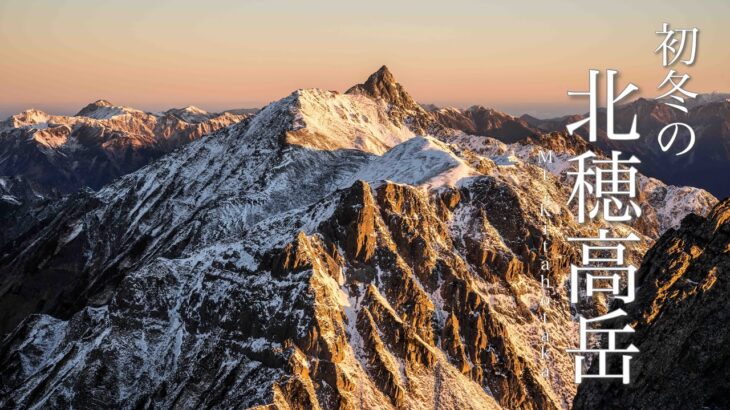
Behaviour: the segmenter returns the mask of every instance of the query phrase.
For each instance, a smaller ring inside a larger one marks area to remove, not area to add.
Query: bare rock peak
[[[402,88],[397,82],[394,76],[388,68],[384,64],[379,70],[369,76],[365,83],[365,86],[370,89],[377,88]]]
[[[377,72],[376,72],[370,77],[375,77],[376,76],[386,80],[395,81],[395,79],[393,75],[386,65],[384,65],[379,68]]]
[[[348,94],[360,94],[368,96],[372,98],[380,98],[391,104],[405,108],[414,108],[418,105],[397,81],[387,66],[383,65],[379,70],[369,76],[365,83],[356,85],[347,91]]]

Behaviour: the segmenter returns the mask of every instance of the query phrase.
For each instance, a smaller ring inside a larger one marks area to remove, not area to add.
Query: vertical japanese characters
[[[608,293],[607,300],[617,299],[626,304],[634,301],[636,267],[626,261],[626,246],[642,239],[632,233],[625,237],[612,235],[611,222],[630,223],[641,216],[642,209],[637,197],[638,190],[636,165],[641,161],[633,155],[624,156],[621,151],[613,150],[607,158],[589,150],[569,160],[575,164],[575,170],[567,173],[574,178],[574,185],[567,205],[575,205],[578,223],[583,224],[592,220],[601,227],[592,237],[575,237],[567,239],[580,245],[581,255],[579,264],[570,264],[570,302],[574,305],[599,293]],[[616,309],[600,316],[589,319],[579,314],[579,339],[577,349],[568,349],[575,357],[575,383],[587,378],[619,378],[625,384],[630,383],[630,363],[639,350],[633,343],[627,345],[626,340],[634,330],[629,324],[620,325],[626,313],[622,308]],[[655,52],[662,52],[662,66],[671,68],[657,89],[671,88],[656,98],[671,107],[686,113],[685,97],[695,98],[696,94],[682,89],[690,78],[689,74],[679,74],[671,67],[679,62],[688,66],[696,62],[698,28],[671,30],[669,24],[664,23],[661,31],[655,32],[663,36],[663,41]],[[615,105],[640,89],[631,82],[617,94],[616,82],[618,71],[609,69],[606,73],[606,137],[611,140],[634,141],[641,137],[637,129],[637,114],[634,115],[628,132],[618,133],[615,121]],[[566,126],[571,135],[581,127],[586,127],[589,141],[596,142],[598,131],[598,86],[601,75],[600,70],[590,69],[588,91],[568,92],[570,96],[589,97],[589,108],[587,117]],[[694,130],[688,125],[677,121],[661,129],[657,137],[660,148],[666,153],[677,141],[684,141],[688,144],[675,155],[683,155],[691,150],[695,142]],[[598,372],[587,373],[590,360],[597,364]],[[618,372],[609,372],[620,367]]]
[[[671,68],[679,63],[689,66],[694,65],[697,55],[697,49],[699,30],[696,28],[671,30],[668,23],[664,23],[661,31],[655,32],[664,37],[662,43],[656,48],[655,53],[661,52],[662,58],[662,66],[669,69],[663,81],[659,84],[658,89],[666,88],[670,89],[656,98],[665,104],[686,114],[689,110],[684,106],[686,98],[696,98],[697,94],[683,89],[684,85],[691,79],[690,75],[685,73],[681,74]],[[688,136],[689,141],[684,149],[675,155],[679,156],[689,152],[695,144],[695,133],[693,127],[681,122],[675,122],[665,126],[658,134],[658,142],[663,152],[667,152],[682,133]],[[688,53],[686,45],[691,38],[691,46]]]

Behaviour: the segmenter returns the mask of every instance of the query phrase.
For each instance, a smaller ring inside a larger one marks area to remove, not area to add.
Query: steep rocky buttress
[[[695,215],[686,216],[679,228],[667,231],[647,253],[641,268],[637,273],[637,292],[636,301],[623,307],[636,331],[630,340],[641,350],[632,361],[631,384],[625,385],[608,381],[588,380],[581,384],[574,405],[575,409],[617,408],[654,409],[727,409],[730,387],[730,331],[727,326],[730,315],[728,300],[730,292],[730,198],[717,205],[706,218]]]

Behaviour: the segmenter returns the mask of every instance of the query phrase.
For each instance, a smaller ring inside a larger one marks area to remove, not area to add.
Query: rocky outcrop
[[[730,307],[727,303],[730,286],[727,275],[730,270],[730,199],[715,205],[710,215],[705,218],[695,215],[686,216],[680,227],[664,234],[648,252],[637,275],[637,289],[636,302],[623,306],[617,303],[616,308],[623,307],[636,331],[630,339],[640,350],[631,363],[631,381],[630,385],[600,380],[587,380],[580,385],[574,404],[574,409],[615,408],[660,409],[680,409],[695,408],[718,409],[727,408],[727,393],[730,389],[730,336],[726,324],[730,314]]]

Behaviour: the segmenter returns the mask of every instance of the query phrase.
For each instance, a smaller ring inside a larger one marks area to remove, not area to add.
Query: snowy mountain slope
[[[183,259],[160,259],[126,276],[107,308],[87,308],[66,322],[49,319],[27,325],[37,327],[39,335],[35,343],[48,343],[44,366],[60,367],[71,361],[60,384],[38,385],[46,379],[32,376],[32,367],[15,376],[21,379],[31,375],[31,381],[13,395],[16,405],[22,405],[35,389],[38,403],[55,407],[64,403],[78,403],[91,397],[100,386],[107,394],[94,396],[99,405],[114,405],[124,402],[162,407],[249,406],[276,399],[277,389],[285,390],[288,402],[300,395],[307,397],[299,406],[335,407],[325,392],[315,395],[312,379],[318,379],[323,392],[329,385],[341,388],[339,400],[356,404],[367,403],[368,408],[390,408],[390,400],[369,377],[356,352],[348,347],[345,337],[355,337],[355,324],[342,322],[351,306],[343,289],[344,274],[324,252],[317,239],[299,235],[295,240],[297,259],[304,266],[291,272],[278,267],[269,271],[254,262],[254,255],[268,248],[264,231],[275,239],[291,230],[291,222],[270,219],[251,230],[249,234],[263,241],[261,250],[247,240],[202,249]],[[444,355],[436,359],[443,362],[443,400],[470,403],[477,408],[497,408],[495,401],[473,382],[449,366]],[[408,407],[420,408],[435,391],[427,382],[431,377],[424,369],[415,366],[407,371],[409,377],[419,378],[405,402]],[[116,370],[100,384],[87,384],[88,376],[106,365]],[[328,214],[329,204],[322,212],[315,206],[309,219],[315,223]],[[86,343],[80,337],[83,333],[92,335],[93,343]],[[42,339],[52,332],[53,340]],[[203,354],[207,365],[198,361]],[[290,391],[304,390],[295,396]],[[74,344],[81,348],[68,350]],[[290,339],[298,340],[292,347]]]
[[[62,251],[51,256],[52,275],[58,275],[54,258],[67,257],[69,247],[80,246],[84,249],[79,255],[90,255],[90,259],[78,261],[88,273],[88,280],[73,283],[74,278],[69,277],[68,283],[77,286],[60,290],[55,286],[44,291],[52,313],[65,317],[62,291],[88,298],[99,304],[109,288],[120,288],[113,281],[126,279],[111,277],[115,270],[136,271],[131,267],[138,266],[146,274],[149,264],[157,265],[159,255],[180,252],[175,247],[186,248],[183,242],[191,237],[201,238],[189,248],[196,249],[219,238],[245,234],[250,226],[270,215],[279,215],[323,196],[339,184],[352,185],[358,166],[366,169],[372,181],[404,175],[401,181],[407,183],[421,176],[398,170],[399,162],[355,148],[370,148],[377,153],[410,132],[386,121],[367,126],[357,120],[352,126],[340,120],[342,104],[351,104],[357,111],[375,118],[386,118],[383,109],[362,97],[342,97],[313,90],[300,91],[268,107],[251,120],[194,143],[183,150],[133,174],[68,208],[73,209],[88,207],[82,215],[60,216],[60,223],[45,230],[46,239],[59,244]],[[327,125],[336,126],[337,133],[330,133],[334,138],[328,141],[302,140],[302,127],[313,123],[312,135],[321,134]],[[45,245],[34,240],[34,244],[10,263],[20,269],[33,260]],[[454,157],[445,153],[427,158],[423,166],[444,169],[457,166]],[[440,146],[437,141],[419,138],[404,143],[406,151],[417,152]],[[282,226],[287,230],[286,241],[294,234],[297,224],[288,221]],[[10,297],[7,286],[4,301],[18,302],[17,297]],[[326,143],[333,151],[323,150],[321,145],[312,146],[311,142]],[[115,233],[116,237],[103,240],[95,235]],[[266,239],[265,246],[277,243],[258,233],[257,238]],[[259,299],[242,299],[241,303],[252,303]],[[251,284],[243,287],[248,291],[254,291]],[[36,284],[51,283],[39,278]],[[53,400],[61,400],[62,394],[58,393]],[[234,161],[220,161],[216,158],[228,158]],[[493,400],[481,393],[486,402]],[[274,228],[268,227],[263,232],[272,232]],[[174,207],[176,212],[162,211]],[[270,282],[264,281],[260,285],[270,286]],[[453,378],[464,378],[454,373]]]
[[[433,408],[510,408],[543,409],[568,408],[574,394],[571,359],[562,352],[577,339],[565,287],[567,267],[576,256],[566,237],[594,232],[598,225],[577,226],[565,206],[570,188],[526,159],[507,167],[496,165],[488,152],[463,140],[444,142],[431,136],[413,136],[426,118],[405,99],[405,90],[380,72],[356,92],[340,94],[318,90],[298,90],[247,119],[195,141],[95,192],[83,192],[66,199],[0,251],[0,333],[8,335],[0,345],[0,407],[84,407],[221,408],[271,405],[280,408]],[[549,277],[556,286],[550,307],[539,305],[542,246],[548,247]],[[616,225],[617,234],[637,233],[645,240],[628,255],[637,266],[656,228]],[[555,339],[548,364],[540,360],[539,335],[547,327]],[[544,197],[550,198],[550,228],[546,233],[539,208]],[[544,364],[551,368],[551,377],[541,375]],[[397,90],[374,97],[372,90]],[[551,317],[548,324],[539,319],[543,311]]]
[[[359,122],[349,129],[339,128],[327,144],[336,144],[337,149],[331,151],[299,145],[303,134],[302,123],[317,114],[320,123],[336,123],[341,114],[335,103],[330,111],[309,110],[305,100],[319,96],[338,97],[313,90],[295,92],[291,96],[271,105],[250,120],[233,126],[191,144],[189,148],[162,158],[152,166],[123,177],[118,182],[101,189],[96,195],[68,200],[82,202],[68,209],[92,209],[95,217],[78,223],[125,228],[117,232],[112,250],[102,243],[90,243],[100,251],[92,252],[102,265],[119,263],[120,255],[126,255],[140,241],[147,242],[147,247],[162,252],[175,244],[165,242],[186,230],[183,242],[192,234],[205,240],[221,236],[231,228],[253,223],[268,216],[310,203],[339,187],[352,185],[358,168],[369,164],[372,179],[380,179],[379,172],[372,170],[372,153],[355,149],[359,147],[372,147],[377,153],[397,138],[389,131],[397,129],[404,135],[408,135],[407,130],[385,123],[377,127],[363,127]],[[51,224],[44,231],[55,236],[70,229]],[[346,97],[355,105],[362,97]],[[375,107],[369,99],[365,108]]]
[[[404,125],[389,121],[384,104],[362,96],[342,95],[334,92],[315,90],[299,90],[289,98],[294,98],[296,110],[294,121],[294,129],[286,135],[286,142],[295,145],[322,150],[355,149],[381,155],[391,147],[412,137],[414,133]]]
[[[387,151],[383,156],[373,158],[368,164],[357,172],[358,178],[370,182],[382,180],[387,180],[414,185],[423,185],[429,188],[435,188],[445,186],[455,186],[464,178],[479,175],[478,171],[472,168],[466,161],[455,154],[442,142],[432,137],[422,137],[418,136]]]
[[[603,158],[605,157],[601,150],[586,143],[578,137],[569,136],[564,133],[551,133],[543,136],[532,137],[512,144],[505,144],[494,139],[465,135],[460,135],[447,140],[452,143],[469,149],[486,157],[493,158],[511,154],[522,161],[546,167],[553,175],[560,177],[564,184],[572,184],[572,180],[568,180],[566,172],[576,169],[568,160],[589,149],[597,153]],[[637,227],[650,237],[657,237],[670,228],[678,227],[683,217],[690,213],[706,216],[718,200],[713,195],[703,189],[691,187],[681,187],[665,184],[661,181],[638,174],[639,196],[644,212],[641,222],[646,225]],[[539,163],[539,152],[547,149],[554,153],[552,162],[545,165]]]

